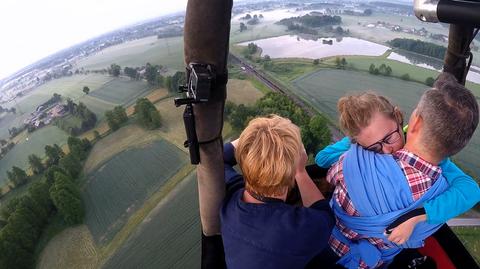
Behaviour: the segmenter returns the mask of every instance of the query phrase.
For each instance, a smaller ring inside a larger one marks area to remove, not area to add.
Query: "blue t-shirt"
[[[227,186],[227,193],[221,211],[221,226],[227,266],[230,269],[240,268],[259,269],[273,268],[277,269],[286,268],[304,268],[306,264],[326,247],[334,224],[333,214],[326,200],[319,200],[308,208],[304,207],[289,205],[282,202],[273,202],[258,204],[242,202],[244,187],[243,177],[234,171],[233,167],[236,163],[234,157],[234,147],[228,142],[224,147],[225,174]]]

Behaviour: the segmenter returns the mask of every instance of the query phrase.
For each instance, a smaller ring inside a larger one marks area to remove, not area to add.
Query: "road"
[[[470,226],[480,226],[480,219],[478,218],[456,218],[447,222],[448,225],[452,227],[461,226],[465,226],[463,227]]]

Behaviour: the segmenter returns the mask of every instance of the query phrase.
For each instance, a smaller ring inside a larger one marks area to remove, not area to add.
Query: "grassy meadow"
[[[7,181],[6,172],[12,168],[12,166],[17,166],[25,170],[29,168],[28,159],[29,154],[35,154],[40,157],[44,157],[45,153],[44,149],[46,145],[58,144],[61,145],[66,144],[68,135],[65,132],[54,126],[47,126],[27,135],[26,139],[14,146],[0,161],[0,185],[4,185]]]
[[[87,176],[87,181],[84,187],[83,196],[86,207],[86,218],[85,222],[91,232],[96,243],[103,244],[108,243],[122,227],[130,215],[138,209],[149,196],[155,192],[172,176],[182,167],[186,164],[186,154],[180,151],[173,145],[163,139],[145,147],[129,149],[118,154],[107,161]]]
[[[184,71],[183,46],[183,37],[175,37],[158,39],[156,36],[152,36],[141,39],[127,42],[122,44],[110,47],[79,61],[74,68],[83,68],[91,70],[102,69],[109,67],[113,62],[119,65],[123,68],[127,66],[130,67],[138,67],[143,66],[148,62],[152,64],[166,66],[173,74],[175,70]]]

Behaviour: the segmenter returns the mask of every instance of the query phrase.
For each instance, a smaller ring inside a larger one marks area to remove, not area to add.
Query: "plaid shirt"
[[[431,164],[405,149],[401,149],[392,155],[405,175],[414,200],[415,201],[423,196],[440,176],[442,171],[440,167]],[[361,216],[355,208],[349,196],[347,191],[343,173],[343,162],[344,156],[341,156],[338,162],[331,167],[327,175],[327,181],[331,184],[335,186],[333,197],[334,201],[349,215],[354,216]],[[363,236],[346,227],[337,218],[336,225],[340,232],[347,238],[351,240],[358,240],[364,238],[380,249],[387,249],[391,247],[381,239],[377,238]],[[331,236],[329,242],[332,249],[338,256],[342,256],[349,251],[349,246],[343,243]],[[367,266],[362,260],[358,268],[367,268]],[[379,267],[382,263],[381,261],[374,267]]]

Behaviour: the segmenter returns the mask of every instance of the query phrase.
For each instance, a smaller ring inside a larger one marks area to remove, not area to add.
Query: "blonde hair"
[[[372,92],[366,92],[364,93],[347,95],[339,99],[337,106],[339,113],[339,121],[341,129],[345,132],[345,134],[353,139],[360,133],[362,129],[368,126],[375,113],[379,112],[395,121],[399,124],[403,124],[403,115],[399,108],[395,106],[385,97]]]
[[[268,117],[261,117],[251,120],[245,130],[241,133],[237,147],[235,151],[235,157],[242,171],[245,180],[246,190],[267,197],[274,195],[282,195],[288,187],[293,186],[296,167],[300,155],[300,151],[303,147],[301,140],[300,129],[288,119],[275,115],[271,115]]]

